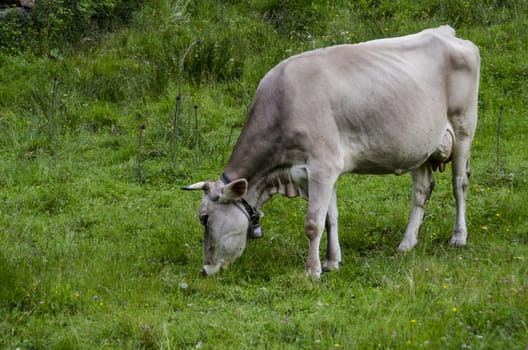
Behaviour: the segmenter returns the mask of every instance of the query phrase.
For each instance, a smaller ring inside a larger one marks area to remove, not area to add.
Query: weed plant
[[[7,14],[0,19],[0,349],[77,349],[112,348],[135,349],[281,349],[285,348],[322,349],[420,348],[524,349],[528,344],[528,214],[527,95],[527,4],[523,0],[375,1],[228,1],[147,0],[140,2],[106,1],[98,4],[85,0],[85,13],[78,8],[53,18],[38,8],[34,22]],[[201,277],[202,235],[197,218],[200,196],[178,190],[189,183],[219,177],[244,122],[252,96],[262,76],[282,59],[300,52],[324,46],[407,34],[442,24],[454,25],[459,36],[477,43],[482,56],[478,130],[473,147],[472,173],[468,203],[469,246],[457,250],[448,246],[455,211],[449,171],[435,176],[437,184],[427,211],[417,247],[407,254],[396,252],[410,212],[411,184],[409,176],[343,176],[338,183],[340,237],[344,260],[340,271],[323,275],[320,281],[302,275],[308,245],[303,228],[306,202],[277,197],[263,207],[265,239],[250,242],[244,255],[229,270],[208,278]],[[181,98],[181,114],[174,127],[175,100]],[[40,1],[41,6],[66,6],[66,1]],[[189,45],[199,39],[202,43],[190,49],[180,71],[180,62]],[[174,166],[173,141],[176,134],[178,167]],[[37,19],[48,18],[47,26],[39,32]]]

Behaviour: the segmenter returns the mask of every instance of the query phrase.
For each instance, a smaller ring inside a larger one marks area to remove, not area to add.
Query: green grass
[[[41,55],[0,53],[0,349],[217,349],[322,349],[421,348],[524,349],[528,344],[528,211],[527,107],[527,7],[523,1],[332,1],[196,2],[161,0],[145,2],[131,17],[129,26],[75,44],[40,43],[39,48],[54,47]],[[200,195],[179,190],[183,186],[220,175],[242,126],[248,106],[261,76],[283,58],[314,47],[410,33],[446,22],[457,27],[458,35],[476,42],[482,57],[479,123],[473,151],[468,208],[468,246],[459,250],[448,247],[455,211],[449,171],[436,175],[436,185],[415,250],[405,254],[397,251],[411,209],[411,182],[409,176],[343,176],[338,183],[339,227],[344,262],[340,271],[323,275],[319,282],[302,275],[308,244],[303,228],[306,202],[277,197],[263,207],[265,239],[250,242],[245,253],[228,271],[206,278],[201,277],[202,233],[197,218]],[[182,84],[182,114],[176,130],[172,129],[179,80]],[[198,38],[203,44],[192,48],[180,72],[178,68],[182,54]],[[497,123],[502,106],[499,153],[496,145]],[[198,134],[194,128],[194,105],[199,111]],[[174,137],[177,141],[177,155],[171,145]]]

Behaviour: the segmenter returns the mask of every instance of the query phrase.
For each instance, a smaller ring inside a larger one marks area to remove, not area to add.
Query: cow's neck
[[[245,199],[252,205],[258,208],[267,201],[275,194],[282,194],[292,197],[305,194],[292,178],[292,164],[302,164],[306,157],[297,147],[289,146],[283,130],[285,121],[279,107],[283,92],[281,89],[268,89],[262,88],[257,93],[246,123],[234,148],[224,172],[232,180],[244,178],[248,181],[248,190]],[[269,101],[276,101],[276,103],[269,103]]]
[[[247,202],[259,209],[264,203],[270,199],[272,194],[267,191],[269,174],[274,172],[273,170],[273,166],[270,168],[262,165],[257,158],[244,157],[237,167],[238,162],[232,161],[237,158],[232,157],[222,176],[222,180],[224,183],[243,178],[248,181],[248,189],[246,194],[244,197]],[[271,163],[266,162],[268,166]]]
[[[231,178],[226,173],[222,174],[222,182],[227,183],[238,178],[247,178],[249,186],[247,193],[244,198],[253,206],[258,210],[266,202],[275,194],[281,194],[290,198],[300,196],[306,199],[308,198],[307,183],[307,177],[306,166],[301,164],[297,165],[286,165],[284,164],[255,174],[250,178],[241,175],[235,178]]]
[[[250,116],[234,148],[224,172],[225,175],[231,180],[235,180],[245,178],[248,182],[248,191],[245,198],[250,204],[258,208],[272,196],[267,195],[265,189],[267,176],[281,166],[282,159],[285,159],[280,141],[280,128],[276,127],[273,122],[264,123]]]

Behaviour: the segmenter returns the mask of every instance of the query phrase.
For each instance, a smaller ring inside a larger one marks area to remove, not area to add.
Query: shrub
[[[0,21],[4,22],[0,29],[0,48],[11,53],[19,53],[28,49],[38,53],[47,53],[51,49],[65,43],[74,43],[85,37],[92,36],[98,32],[110,30],[121,24],[128,22],[132,13],[143,2],[139,0],[107,0],[103,1],[87,0],[41,0],[36,2],[35,7],[29,10],[15,8],[9,9]]]
[[[332,2],[328,1],[320,1],[316,2],[304,0],[287,1],[283,0],[269,0],[262,3],[259,8],[265,19],[272,23],[281,34],[289,35],[293,32],[308,32],[317,31],[324,21]]]

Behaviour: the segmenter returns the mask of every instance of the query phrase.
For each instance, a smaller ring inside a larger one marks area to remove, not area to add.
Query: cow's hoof
[[[325,260],[322,269],[323,272],[329,272],[339,270],[339,267],[340,261],[334,260]]]
[[[406,252],[410,251],[416,244],[417,243],[416,241],[412,242],[409,241],[404,239],[400,244],[398,248],[399,251]]]
[[[319,279],[320,277],[322,272],[321,269],[315,269],[308,267],[305,270],[305,276],[310,277],[314,277],[312,278]]]
[[[457,247],[455,248],[461,247],[466,245],[467,237],[467,232],[464,230],[457,230],[455,229],[452,236],[450,244],[453,247]]]
[[[455,237],[453,236],[451,240],[450,245],[455,248],[458,248],[462,247],[466,245],[466,239],[458,238],[460,237]]]

